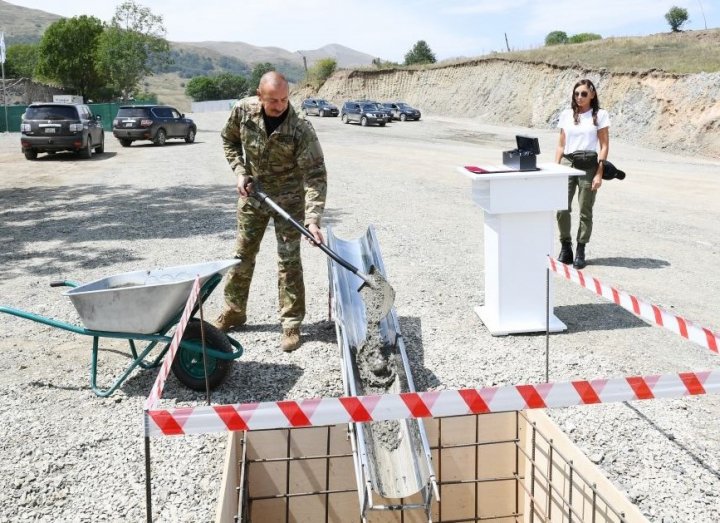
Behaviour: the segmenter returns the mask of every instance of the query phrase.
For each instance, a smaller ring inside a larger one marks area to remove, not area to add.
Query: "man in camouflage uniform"
[[[289,102],[289,86],[283,75],[274,71],[265,74],[260,81],[256,97],[245,98],[236,103],[221,133],[225,156],[237,178],[238,204],[238,227],[236,255],[242,261],[230,273],[225,288],[226,307],[216,322],[216,326],[224,331],[239,327],[246,322],[246,306],[257,253],[270,218],[273,217],[278,257],[278,280],[280,319],[283,329],[281,348],[286,351],[295,350],[300,344],[300,327],[305,314],[305,295],[300,250],[301,233],[251,196],[255,179],[263,191],[299,222],[305,224],[317,243],[325,242],[319,227],[325,203],[327,179],[323,153],[312,125],[298,116]]]

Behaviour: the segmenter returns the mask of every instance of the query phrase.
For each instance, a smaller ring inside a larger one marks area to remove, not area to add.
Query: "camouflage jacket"
[[[312,124],[299,117],[290,104],[287,118],[271,135],[267,136],[260,103],[257,97],[249,97],[238,101],[233,107],[230,116],[221,133],[225,157],[236,175],[250,175],[259,180],[263,190],[272,198],[277,197],[282,200],[284,194],[304,195],[305,205],[305,225],[313,223],[319,226],[325,203],[327,184],[327,174],[322,150]]]

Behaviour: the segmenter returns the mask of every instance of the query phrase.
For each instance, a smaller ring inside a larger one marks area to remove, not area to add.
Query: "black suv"
[[[387,120],[384,112],[379,109],[376,103],[352,101],[346,101],[343,105],[340,115],[343,123],[357,122],[364,126],[371,124],[376,124],[380,126],[385,126]]]
[[[129,147],[134,140],[149,140],[158,145],[164,145],[168,138],[178,138],[183,139],[188,143],[195,142],[197,128],[193,120],[187,118],[173,107],[160,105],[135,105],[133,106],[121,106],[113,122],[113,134],[120,142],[123,147]]]
[[[385,117],[386,123],[390,123],[393,119],[391,109],[387,108],[382,104],[374,100],[362,99],[364,100],[358,100],[358,102],[367,104],[371,104],[376,106],[376,111],[382,112]]]
[[[86,104],[40,103],[35,103],[28,106],[22,120],[21,127],[21,148],[27,160],[36,160],[38,153],[44,152],[51,154],[60,151],[73,151],[86,159],[91,158],[93,150],[97,153],[104,153],[104,133],[100,115],[95,116]]]
[[[390,110],[393,118],[401,121],[412,120],[420,120],[421,116],[421,112],[418,110],[403,102],[387,102],[382,105]]]
[[[301,107],[302,111],[306,116],[312,114],[320,117],[329,116],[336,117],[339,113],[337,106],[323,99],[315,98],[309,98],[304,100]]]

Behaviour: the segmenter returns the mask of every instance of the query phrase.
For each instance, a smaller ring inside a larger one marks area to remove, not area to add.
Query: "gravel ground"
[[[375,224],[418,389],[456,388],[544,381],[544,335],[490,336],[472,309],[483,302],[482,211],[471,202],[469,180],[455,173],[455,165],[498,161],[502,150],[512,148],[517,131],[540,136],[542,161],[552,161],[555,132],[487,126],[473,119],[429,119],[374,128],[341,125],[338,119],[313,119],[326,154],[330,177],[326,221],[341,238],[355,238]],[[233,254],[235,198],[233,180],[221,153],[219,130],[227,114],[196,114],[199,129],[197,144],[137,145],[125,150],[109,136],[105,154],[83,162],[66,153],[29,162],[20,155],[18,134],[0,135],[0,303],[71,322],[79,321],[73,307],[49,281],[65,278],[83,282],[126,271],[221,259]],[[156,372],[136,371],[110,399],[97,398],[88,388],[91,339],[5,315],[0,344],[8,370],[2,374],[0,416],[0,521],[141,521],[145,520],[142,405]],[[597,201],[595,232],[586,273],[716,330],[720,329],[720,227],[718,161],[682,157],[626,146],[613,139],[610,159],[629,174],[625,181],[606,182]],[[684,400],[666,400],[554,410],[549,414],[652,521],[720,521],[720,400],[712,395]],[[248,328],[236,335],[246,349],[227,382],[212,397],[222,403],[340,395],[342,386],[333,325],[327,319],[327,261],[319,251],[304,247],[308,308],[302,347],[291,355],[280,352],[273,239],[269,237],[260,253],[250,301]],[[641,320],[569,282],[555,278],[555,313],[570,329],[551,337],[551,381],[713,369],[717,356]],[[225,434],[153,439],[153,497],[155,521],[212,521],[221,476]],[[106,384],[128,361],[123,343],[112,342],[101,353],[101,384]],[[204,398],[180,386],[171,374],[163,405],[202,403]],[[221,292],[214,292],[204,312],[213,318],[221,309]]]

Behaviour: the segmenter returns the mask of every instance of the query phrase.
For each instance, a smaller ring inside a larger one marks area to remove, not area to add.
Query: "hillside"
[[[38,40],[47,26],[63,17],[40,10],[22,7],[0,0],[0,32],[4,32],[5,36],[6,44],[33,42]]]
[[[549,128],[554,127],[561,110],[569,106],[572,86],[580,78],[588,77],[598,86],[600,104],[611,113],[612,135],[624,141],[664,150],[720,157],[720,72],[679,75],[653,71],[641,73],[614,73],[606,69],[593,71],[583,67],[526,62],[495,58],[422,68],[375,71],[346,70],[337,72],[319,90],[319,95],[335,102],[362,97],[380,100],[404,100],[431,115],[477,118],[485,122],[514,126]]]
[[[701,31],[685,31],[674,33],[663,33],[639,37],[617,37],[587,42],[580,44],[550,46],[527,51],[516,51],[499,55],[507,59],[547,63],[560,66],[577,65],[591,69],[606,69],[612,72],[640,72],[653,69],[672,73],[683,74],[720,71],[720,28]]]
[[[247,63],[260,63],[264,62],[293,64],[300,68],[304,67],[302,56],[305,56],[309,65],[322,58],[334,58],[340,67],[344,68],[370,65],[374,57],[338,44],[330,44],[314,50],[300,50],[294,52],[275,47],[260,47],[241,42],[228,42],[207,41],[203,42],[173,42],[173,48],[184,49],[192,48],[201,51],[211,51],[221,56],[233,57]]]
[[[304,75],[303,55],[309,67],[319,59],[334,58],[340,67],[353,67],[370,65],[374,57],[338,44],[329,44],[318,49],[291,51],[275,47],[261,47],[242,42],[206,42],[170,42],[174,63],[171,67],[156,73],[175,73],[184,78],[192,78],[193,76],[223,72],[231,72],[235,74],[249,74],[255,64],[268,62],[273,64],[293,81],[300,80]],[[0,30],[5,32],[6,44],[39,41],[47,26],[63,17],[45,11],[17,6],[5,1],[0,0]]]

